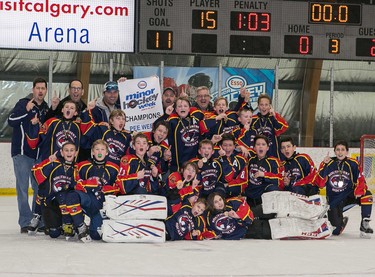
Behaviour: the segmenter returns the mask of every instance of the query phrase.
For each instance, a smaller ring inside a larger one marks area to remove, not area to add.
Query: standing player
[[[168,139],[172,155],[170,165],[170,172],[180,171],[179,170],[183,164],[196,156],[198,152],[198,145],[200,137],[200,130],[199,123],[201,119],[202,121],[204,116],[201,111],[191,106],[187,98],[179,97],[176,102],[175,112],[169,116],[168,120],[171,132],[169,132]]]
[[[279,141],[278,137],[282,134],[288,129],[288,125],[284,118],[279,114],[273,110],[271,98],[266,94],[261,94],[258,99],[258,107],[259,111],[257,115],[253,115],[252,126],[257,132],[257,134],[261,134],[267,137],[269,141],[269,149],[267,155],[276,157],[276,158],[280,159]]]
[[[347,224],[348,218],[343,216],[343,212],[348,209],[348,206],[352,204],[357,204],[361,206],[361,214],[362,220],[360,226],[360,236],[368,239],[373,232],[373,230],[369,225],[372,209],[373,197],[367,186],[361,169],[358,162],[354,159],[347,157],[349,149],[347,141],[338,141],[334,147],[335,157],[331,158],[327,155],[320,165],[318,173],[316,177],[316,184],[321,188],[326,187],[328,202],[330,206],[330,210],[328,212],[328,219],[335,228],[332,234],[337,235],[341,234]]]
[[[45,122],[42,127],[36,123],[30,126],[30,137],[28,137],[28,142],[31,148],[36,148],[38,145],[40,149],[40,159],[44,160],[60,150],[63,144],[68,141],[74,142],[78,151],[80,146],[81,132],[79,123],[74,119],[77,114],[77,110],[76,103],[70,100],[65,101],[62,109],[63,118],[51,118]]]
[[[293,141],[292,137],[285,137],[281,139],[281,153],[285,156],[285,160],[282,163],[284,167],[283,179],[285,190],[308,196],[320,193],[319,192],[319,188],[313,184],[314,179],[317,172],[314,163],[308,154],[301,154],[296,152],[296,146]]]

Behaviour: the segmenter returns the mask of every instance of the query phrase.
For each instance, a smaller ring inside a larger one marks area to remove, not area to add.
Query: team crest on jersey
[[[198,144],[199,136],[199,128],[197,125],[193,125],[183,128],[181,131],[181,138],[185,146],[194,146]]]
[[[214,189],[217,181],[217,170],[211,169],[209,169],[201,172],[202,178],[203,189],[207,191]]]
[[[331,175],[329,179],[329,182],[332,188],[332,191],[335,192],[340,192],[344,191],[347,187],[349,182],[349,178],[343,174],[347,172],[343,172],[341,175],[336,171],[334,171],[334,174]]]
[[[219,231],[224,234],[231,234],[236,228],[236,227],[232,219],[224,214],[225,213],[220,213],[213,218],[213,221],[215,228]]]
[[[52,188],[54,192],[59,192],[68,189],[69,185],[71,182],[70,177],[66,176],[58,176],[53,179],[53,183]]]
[[[65,143],[69,141],[71,142],[75,142],[77,137],[76,136],[72,131],[68,130],[66,131],[61,131],[57,132],[55,136],[56,138],[56,143],[59,148],[63,148],[62,147]]]
[[[178,217],[176,225],[177,233],[178,231],[179,236],[183,236],[192,230],[194,227],[193,221],[191,216],[187,214],[183,214]]]
[[[109,155],[113,160],[119,160],[119,153],[123,153],[124,150],[126,146],[122,143],[116,140],[111,139],[113,138],[108,138],[107,141],[108,145]]]
[[[251,164],[249,170],[249,182],[253,185],[261,185],[262,183],[261,178],[255,178],[254,174],[260,170],[261,169],[260,168],[258,169],[257,165],[255,165]],[[261,171],[265,171],[263,170],[261,170]]]

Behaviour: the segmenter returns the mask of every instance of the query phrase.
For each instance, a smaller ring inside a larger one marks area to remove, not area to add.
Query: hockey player
[[[78,122],[73,119],[77,114],[76,103],[70,100],[67,101],[65,101],[62,110],[63,118],[51,118],[48,120],[41,126],[35,122],[35,124],[30,126],[30,134],[27,141],[31,148],[36,148],[38,145],[40,149],[40,154],[39,159],[44,160],[60,150],[63,144],[67,141],[74,142],[78,151],[80,145],[81,133],[80,126]]]
[[[56,238],[63,234],[68,237],[74,236],[74,228],[78,233],[78,238],[85,242],[91,241],[87,228],[85,224],[82,210],[79,201],[79,197],[77,193],[74,189],[76,185],[77,177],[77,169],[74,163],[77,153],[75,143],[66,140],[60,151],[61,157],[54,161],[47,159],[38,164],[33,167],[33,173],[39,185],[38,195],[40,200],[39,213],[35,215],[31,225],[28,231],[35,231],[36,226],[37,227],[42,215],[47,230],[51,238]]]
[[[191,160],[197,164],[199,170],[199,174],[202,186],[201,189],[200,197],[207,198],[209,194],[215,191],[219,190],[225,193],[224,183],[222,183],[223,177],[223,171],[222,166],[226,166],[226,172],[232,171],[229,167],[229,162],[226,160],[221,164],[218,160],[213,158],[214,150],[214,146],[213,142],[207,139],[203,139],[199,144],[199,151],[198,149],[199,156]]]
[[[228,104],[227,100],[223,97],[218,97],[214,102],[214,113],[205,116],[205,119],[200,122],[201,132],[206,138],[211,139],[213,135],[220,135],[224,133],[231,133],[234,128],[238,125],[237,116],[237,112],[228,110]]]
[[[274,111],[271,104],[272,104],[271,98],[266,94],[261,94],[258,99],[258,106],[259,112],[253,116],[252,124],[252,128],[256,130],[257,134],[261,134],[267,137],[269,141],[269,149],[267,155],[276,157],[276,158],[280,159],[279,140],[279,136],[285,132],[288,128],[288,124],[285,120],[281,115]]]
[[[250,158],[248,165],[249,182],[245,192],[247,199],[248,203],[252,208],[260,204],[261,204],[261,197],[263,193],[283,189],[282,174],[283,169],[280,161],[276,158],[267,156],[269,148],[269,142],[266,136],[261,135],[257,135],[254,140],[255,144],[254,149],[256,153],[256,156]]]
[[[317,185],[321,188],[326,187],[328,202],[330,206],[330,210],[328,212],[328,218],[335,229],[332,234],[337,235],[341,234],[347,224],[348,218],[343,216],[343,212],[348,209],[350,204],[357,204],[361,206],[361,212],[362,220],[360,226],[360,236],[368,239],[373,232],[373,230],[369,225],[372,209],[373,197],[367,186],[361,169],[357,161],[354,159],[347,157],[349,149],[347,141],[338,141],[334,147],[335,157],[332,158],[327,155],[320,165],[318,173],[315,180]]]
[[[169,126],[168,122],[164,121],[158,121],[153,127],[152,131],[143,133],[148,137],[149,148],[147,152],[147,156],[149,157],[150,162],[154,164],[158,169],[160,174],[165,173],[168,169],[168,164],[171,157],[171,153],[167,139],[169,131]],[[134,154],[134,149],[130,147],[129,152],[130,154]]]
[[[149,147],[148,142],[148,138],[142,133],[138,133],[133,138],[132,144],[135,151],[135,155],[125,155],[121,160],[119,173],[115,184],[119,187],[120,194],[159,194],[159,188],[158,169],[148,158],[146,153]]]
[[[236,149],[240,150],[245,157],[255,156],[254,147],[254,139],[257,133],[256,130],[251,127],[252,117],[252,111],[245,106],[238,111],[238,119],[239,125],[234,128],[232,132],[236,139]]]
[[[202,234],[205,232],[206,228],[205,220],[203,219],[202,215],[206,208],[206,201],[200,198],[196,202],[192,204],[188,203],[189,204],[184,205],[179,209],[172,215],[166,219],[165,223],[166,231],[166,239],[171,241],[178,240],[202,240],[203,238]]]
[[[319,188],[313,184],[314,179],[317,172],[314,163],[308,154],[301,154],[296,152],[296,145],[291,137],[282,137],[281,140],[281,151],[285,158],[282,164],[284,166],[283,179],[285,190],[308,196],[320,193],[319,192]]]
[[[181,206],[187,203],[193,203],[197,199],[200,194],[201,187],[200,182],[197,177],[198,173],[198,165],[193,162],[187,162],[183,166],[181,172],[174,172],[169,175],[166,183],[161,191],[161,195],[166,196],[167,200],[168,210],[168,215],[175,213]]]
[[[247,185],[248,179],[247,159],[235,150],[235,137],[231,134],[224,134],[219,144],[220,145],[220,149],[219,153],[220,157],[218,160],[222,166],[223,170],[223,176],[221,181],[224,185],[225,191],[225,195],[229,198],[238,196],[242,194]],[[226,165],[229,164],[229,166]]]
[[[107,159],[115,164],[120,165],[121,156],[122,157],[126,154],[130,146],[131,140],[131,134],[124,129],[126,124],[126,119],[125,112],[119,109],[111,111],[109,118],[109,124],[104,122],[96,124],[91,116],[89,121],[84,123],[86,127],[85,137],[89,137],[93,141],[100,139],[104,140],[108,145],[109,153]],[[87,121],[87,115],[90,115],[90,113],[85,114],[84,121]]]
[[[101,237],[99,232],[98,232],[102,224],[102,219],[100,211],[103,207],[104,197],[105,194],[111,194],[118,193],[118,187],[113,187],[120,167],[107,159],[109,152],[107,143],[103,140],[96,140],[93,144],[91,153],[92,159],[78,163],[78,168],[79,180],[77,181],[76,190],[79,195],[81,207],[83,208],[85,214],[90,217],[90,224],[89,229],[91,238],[95,240],[100,240]]]
[[[178,171],[184,163],[197,155],[198,151],[198,145],[200,137],[199,121],[203,119],[204,115],[200,110],[191,107],[190,103],[187,98],[179,97],[176,102],[175,112],[170,115],[168,119],[171,131],[168,136],[168,141],[171,148],[171,153],[172,155],[170,165],[170,171],[173,172]]]
[[[207,197],[208,211],[207,216],[208,230],[210,230],[214,236],[214,238],[219,238],[229,240],[234,240],[243,238],[247,232],[248,228],[254,219],[254,217],[245,199],[241,199],[236,197],[232,198],[226,200],[219,192],[213,192]]]

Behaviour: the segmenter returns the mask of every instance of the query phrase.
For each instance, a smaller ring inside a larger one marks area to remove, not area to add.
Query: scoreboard
[[[147,53],[235,56],[326,59],[349,60],[362,60],[375,61],[375,5],[353,4],[349,1],[341,3],[312,1],[301,2],[276,0],[263,1],[219,0],[140,0],[138,20],[139,26],[138,52]]]

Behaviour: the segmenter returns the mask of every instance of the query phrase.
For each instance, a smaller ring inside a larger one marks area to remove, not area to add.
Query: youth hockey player
[[[86,226],[84,222],[83,213],[79,201],[79,197],[77,193],[74,189],[76,185],[77,177],[77,169],[74,163],[77,153],[75,143],[68,141],[63,144],[60,151],[61,157],[54,161],[47,159],[38,164],[33,167],[33,173],[39,185],[38,195],[40,200],[39,213],[35,215],[29,230],[33,232],[38,225],[42,214],[45,226],[51,238],[56,238],[63,234],[68,237],[74,236],[74,229],[78,234],[78,238],[86,243],[91,240]]]
[[[321,188],[326,187],[328,202],[330,206],[328,213],[328,218],[335,229],[333,232],[334,236],[342,233],[347,223],[348,218],[343,216],[343,212],[347,210],[351,204],[357,204],[361,206],[361,214],[362,220],[360,226],[360,236],[368,239],[373,232],[373,230],[369,225],[372,209],[373,197],[367,186],[361,169],[358,162],[354,159],[347,157],[349,149],[347,141],[338,141],[334,147],[335,157],[332,158],[327,155],[320,165],[318,173],[315,180],[317,185]]]
[[[115,164],[120,165],[120,161],[123,156],[126,155],[131,143],[131,134],[124,129],[126,124],[126,119],[125,112],[119,109],[111,111],[109,118],[109,124],[104,122],[96,124],[92,118],[90,118],[90,121],[85,123],[87,130],[84,136],[89,137],[93,141],[100,139],[104,140],[108,145],[108,149],[109,151],[107,159]],[[83,120],[87,120],[88,112]]]
[[[269,148],[269,142],[266,136],[261,135],[257,135],[254,140],[255,145],[254,149],[256,153],[256,156],[250,158],[248,165],[249,180],[247,188],[245,190],[245,194],[247,198],[248,203],[250,207],[254,207],[261,204],[261,198],[262,194],[268,192],[283,189],[282,174],[283,169],[281,163],[277,158],[268,156],[267,155]]]
[[[198,197],[201,189],[200,180],[198,180],[198,165],[193,162],[187,162],[182,166],[181,172],[174,172],[169,175],[167,181],[162,190],[161,195],[166,196],[167,200],[168,210],[168,215],[175,213],[181,206],[187,203],[191,203],[195,201]]]
[[[188,203],[184,205],[179,209],[172,215],[166,219],[165,223],[166,231],[166,239],[171,241],[178,240],[202,240],[203,238],[202,234],[205,232],[206,228],[205,221],[202,216],[202,215],[206,208],[206,201],[200,197],[196,202],[192,204]]]
[[[108,144],[103,140],[96,140],[92,146],[91,154],[92,158],[88,160],[79,163],[77,167],[78,167],[79,180],[77,181],[76,190],[79,195],[80,200],[80,204],[83,209],[85,214],[90,218],[90,223],[89,227],[90,237],[95,240],[100,240],[101,238],[99,231],[102,224],[102,217],[99,211],[103,208],[104,196],[106,194],[111,194],[118,193],[118,188],[113,186],[115,182],[120,167],[107,159],[109,151],[108,148]]]
[[[199,156],[191,160],[191,161],[196,163],[198,167],[200,179],[202,185],[201,190],[200,197],[207,198],[209,194],[215,191],[219,190],[225,193],[224,183],[222,183],[223,177],[223,171],[222,167],[225,166],[226,167],[225,171],[230,173],[231,169],[229,163],[226,159],[221,163],[216,159],[213,158],[214,150],[214,146],[213,142],[207,139],[203,139],[199,144],[199,151],[198,149]]]
[[[207,199],[208,209],[207,218],[208,230],[211,231],[214,238],[219,239],[234,240],[244,238],[245,235],[254,218],[253,214],[245,199],[241,199],[236,197],[227,199],[227,201],[219,192],[212,192]]]
[[[175,112],[170,115],[168,119],[171,131],[168,136],[168,141],[171,148],[171,153],[172,155],[170,165],[170,171],[173,172],[178,171],[184,163],[197,155],[198,151],[198,146],[200,135],[199,123],[204,117],[203,113],[199,110],[191,106],[187,98],[179,97],[176,102]]]
[[[69,100],[64,103],[62,110],[63,118],[51,118],[45,122],[42,126],[36,123],[30,127],[30,135],[28,138],[28,143],[31,148],[36,148],[38,145],[40,149],[40,154],[39,159],[44,160],[48,158],[52,155],[60,150],[63,144],[67,141],[74,142],[78,151],[80,146],[81,132],[79,123],[74,119],[77,114],[77,110],[76,103],[70,100]]]
[[[218,97],[214,102],[214,113],[207,115],[205,119],[200,122],[201,132],[206,138],[211,139],[215,135],[220,135],[224,133],[231,133],[234,128],[238,125],[237,116],[237,112],[228,110],[228,104],[227,100],[223,97]]]
[[[258,106],[259,112],[253,116],[252,124],[252,128],[256,130],[257,134],[261,134],[267,137],[269,141],[269,149],[267,155],[276,157],[276,158],[280,159],[279,139],[278,137],[285,132],[288,128],[288,124],[285,120],[281,115],[274,111],[271,104],[272,104],[271,98],[266,94],[261,94],[258,99]]]
[[[225,193],[228,198],[238,196],[242,194],[247,185],[248,180],[248,176],[247,159],[235,150],[235,137],[231,134],[224,134],[219,144],[220,145],[220,149],[219,153],[220,157],[218,160],[222,166],[223,170],[223,177],[221,181],[224,185]],[[229,164],[229,166],[226,165]]]
[[[308,196],[320,193],[319,192],[319,188],[313,184],[314,179],[317,172],[314,163],[308,154],[301,154],[296,152],[296,145],[291,137],[282,137],[281,140],[281,151],[285,158],[282,164],[284,166],[283,179],[285,190]]]
[[[254,147],[254,139],[257,133],[256,130],[251,127],[252,117],[252,111],[246,107],[244,107],[238,111],[238,118],[239,124],[232,132],[236,139],[236,149],[240,150],[245,157],[255,156]]]
[[[159,194],[160,187],[159,189],[158,169],[148,158],[146,153],[149,147],[148,142],[148,138],[142,133],[138,133],[133,138],[132,144],[135,151],[135,155],[126,155],[121,159],[120,170],[116,182],[116,186],[118,186],[121,194]]]

